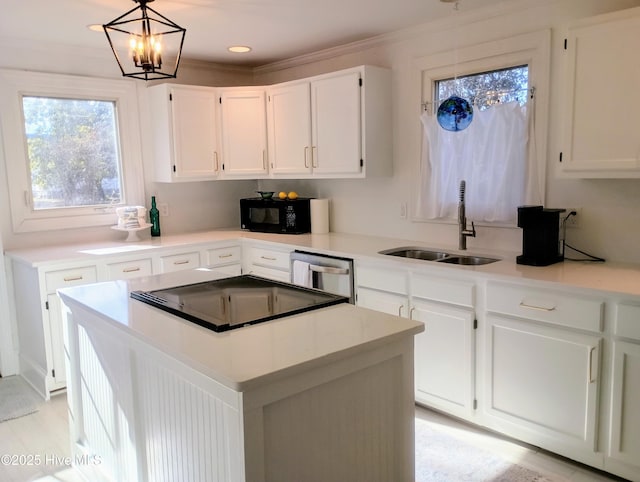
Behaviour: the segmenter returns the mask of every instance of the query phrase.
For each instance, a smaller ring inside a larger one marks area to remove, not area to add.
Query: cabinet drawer
[[[211,249],[206,250],[207,260],[207,264],[210,266],[214,266],[241,262],[241,250],[240,246],[232,246],[228,247]]]
[[[160,257],[160,267],[162,273],[179,271],[184,270],[198,268],[200,265],[200,259],[199,252],[187,252],[178,254],[164,256]]]
[[[474,297],[475,287],[474,283],[438,277],[429,276],[421,274],[413,274],[411,285],[412,296],[431,300],[441,302],[468,307],[474,307]]]
[[[384,291],[407,295],[408,291],[407,283],[408,277],[406,272],[401,270],[375,268],[366,266],[357,266],[356,273],[356,279],[357,285]]]
[[[269,267],[271,268],[289,271],[290,269],[290,251],[285,252],[260,248],[251,248],[251,263],[255,265]]]
[[[249,270],[248,274],[252,274],[261,277],[278,281],[285,282],[290,282],[290,273],[277,269],[268,268],[252,265]]]
[[[61,288],[90,283],[97,282],[97,271],[95,266],[86,266],[77,268],[46,272],[45,277],[46,288],[48,293],[53,293],[59,288]]]
[[[604,301],[597,299],[580,297],[571,293],[527,287],[523,286],[489,282],[487,288],[487,311],[515,316],[528,319],[546,322],[562,326],[598,332],[602,330],[603,309]]]
[[[619,304],[617,307],[617,312],[615,321],[614,334],[617,336],[630,338],[640,341],[640,305]]]
[[[152,274],[152,262],[151,258],[142,258],[144,259],[139,259],[115,263],[111,263],[106,266],[107,270],[107,276],[109,280],[123,279],[127,279],[142,276],[147,276]]]

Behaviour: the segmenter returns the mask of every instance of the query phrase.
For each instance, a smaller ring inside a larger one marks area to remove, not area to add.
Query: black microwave
[[[294,200],[286,199],[265,199],[259,198],[246,198],[240,200],[241,220],[241,228],[257,232],[292,234],[299,234],[311,232],[310,198],[298,198]]]

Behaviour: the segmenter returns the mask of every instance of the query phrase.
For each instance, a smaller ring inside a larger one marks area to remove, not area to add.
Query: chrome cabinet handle
[[[189,260],[183,260],[181,261],[174,261],[173,265],[181,265],[188,264],[189,262]]]
[[[309,147],[307,146],[305,146],[304,151],[304,164],[305,168],[309,168],[308,161],[308,153]]]
[[[317,146],[312,146],[311,151],[312,167],[317,168],[318,166],[317,161],[316,163],[317,157],[317,155],[314,155],[314,152],[317,153]]]
[[[522,301],[519,304],[520,307],[536,310],[540,311],[544,311],[548,312],[553,311],[557,308],[555,306],[551,307],[543,307],[527,304]]]
[[[415,307],[411,307],[410,311],[409,312],[409,319],[412,320],[413,320],[413,312],[414,312],[416,308]]]
[[[134,267],[130,268],[125,268],[121,271],[124,273],[127,273],[140,271],[141,268],[139,267]]]
[[[218,256],[220,259],[224,258],[228,258],[233,256],[233,254],[226,254],[222,255],[218,255]]]
[[[348,268],[340,268],[324,266],[316,265],[309,265],[309,270],[314,272],[331,274],[346,275],[350,272]]]
[[[276,261],[277,258],[274,257],[270,257],[262,255],[262,256],[259,257],[262,259],[272,261]]]
[[[402,310],[404,306],[402,305],[400,305],[398,309],[398,316],[401,317],[402,315]]]

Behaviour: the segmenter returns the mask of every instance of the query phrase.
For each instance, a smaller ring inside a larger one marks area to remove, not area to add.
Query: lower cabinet
[[[410,311],[412,319],[423,322],[425,326],[425,331],[415,336],[415,394],[417,402],[469,420],[473,415],[475,395],[475,333],[474,326],[475,316],[473,311],[412,298]]]
[[[243,272],[266,278],[284,282],[290,282],[290,254],[291,250],[280,250],[267,248],[259,246],[250,246],[246,254],[246,259],[243,264]]]
[[[596,335],[590,335],[520,320],[489,316],[487,320],[487,386],[485,390],[487,397],[484,408],[487,415],[487,425],[528,442],[580,460],[589,454],[595,455],[596,445],[596,422],[598,418],[599,364],[602,338]]]
[[[402,295],[373,289],[359,286],[357,289],[357,305],[361,307],[368,308],[377,311],[398,316],[408,317],[409,311],[409,300],[407,295]]]
[[[604,458],[599,446],[598,433],[600,390],[602,383],[601,359],[604,341],[603,328],[603,300],[587,294],[517,284],[490,282],[487,288],[487,311],[484,334],[483,423],[490,428],[581,462],[602,468]]]
[[[610,429],[608,435],[608,449],[605,460],[605,470],[615,473],[631,480],[640,480],[640,414],[640,305],[618,305],[613,343],[612,384],[610,403]]]

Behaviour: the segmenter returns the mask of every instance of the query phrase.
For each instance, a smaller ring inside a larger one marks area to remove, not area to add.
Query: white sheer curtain
[[[416,210],[417,217],[424,219],[440,219],[455,218],[457,214],[460,180],[466,180],[466,213],[469,220],[506,223],[515,223],[517,216],[517,206],[528,204],[541,204],[539,184],[535,162],[535,140],[533,134],[532,104],[521,106],[516,102],[495,105],[483,111],[475,110],[473,121],[466,130],[455,132],[446,131],[439,126],[435,115],[422,114],[423,136],[422,159]]]

